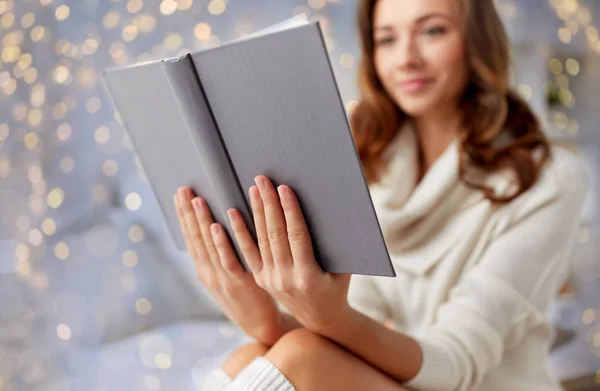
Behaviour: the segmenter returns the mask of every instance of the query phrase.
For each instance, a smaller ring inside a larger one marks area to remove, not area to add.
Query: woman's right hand
[[[282,334],[285,320],[275,301],[271,295],[257,285],[252,273],[246,272],[236,255],[225,231],[215,222],[205,201],[199,197],[195,197],[191,189],[183,186],[178,191],[174,198],[180,225],[185,239],[187,248],[195,263],[198,279],[206,288],[230,320],[239,327],[248,335],[269,346],[273,344]],[[237,222],[242,218],[239,212],[235,211],[238,217]],[[218,227],[218,232],[213,230]]]

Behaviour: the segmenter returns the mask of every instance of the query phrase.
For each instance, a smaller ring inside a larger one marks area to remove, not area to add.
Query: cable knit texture
[[[397,275],[393,278],[353,275],[348,300],[354,308],[379,321],[386,321],[395,329],[415,338],[423,350],[424,362],[417,376],[403,385],[421,391],[451,391],[560,390],[558,383],[547,370],[546,363],[552,336],[548,307],[569,275],[569,256],[579,224],[580,214],[588,185],[587,178],[578,157],[565,149],[553,145],[553,158],[543,169],[538,182],[530,189],[505,206],[494,206],[481,192],[468,187],[458,178],[459,146],[456,139],[435,162],[421,181],[417,184],[417,137],[411,126],[404,126],[385,152],[391,155],[390,165],[381,182],[370,187],[371,195]],[[500,195],[515,191],[514,176],[508,171],[485,176],[473,170],[467,172],[470,179],[480,179]]]
[[[232,381],[227,374],[220,369],[216,369],[208,375],[201,389],[203,391],[296,391],[295,387],[291,384],[281,372],[267,359],[263,357],[257,357],[245,368],[238,374],[236,378]]]

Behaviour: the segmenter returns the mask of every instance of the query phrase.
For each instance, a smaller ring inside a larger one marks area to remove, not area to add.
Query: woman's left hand
[[[298,322],[311,331],[328,330],[342,323],[350,309],[347,299],[348,289],[351,275],[326,273],[322,271],[315,259],[310,235],[298,201],[293,192],[288,186],[282,185],[276,189],[266,176],[260,175],[255,178],[256,186],[250,187],[249,192],[258,242],[258,249],[245,224],[238,219],[236,224],[232,224],[235,235],[245,258],[248,262],[257,284],[282,303],[295,317]],[[259,250],[261,257],[253,256]]]

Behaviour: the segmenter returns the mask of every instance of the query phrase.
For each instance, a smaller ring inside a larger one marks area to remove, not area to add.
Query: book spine
[[[202,167],[197,168],[203,170],[212,187],[212,193],[216,195],[216,205],[209,205],[214,218],[227,232],[235,252],[246,271],[250,271],[237,243],[226,212],[231,208],[235,208],[241,213],[252,236],[256,239],[252,216],[241,186],[216,122],[209,103],[206,98],[190,55],[169,61],[163,63],[163,68],[169,80],[188,131],[202,160]],[[202,196],[203,189],[193,189],[197,195]]]

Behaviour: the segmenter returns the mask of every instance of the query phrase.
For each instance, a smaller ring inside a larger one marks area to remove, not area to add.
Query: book
[[[234,236],[226,212],[230,208],[237,208],[256,242],[256,235],[248,192],[258,174],[268,176],[276,187],[281,184],[290,186],[298,198],[310,233],[317,262],[324,272],[387,276],[396,276],[372,201],[328,54],[319,22],[296,17],[252,34],[212,48],[188,53],[182,56],[107,69],[102,73],[105,86],[131,140],[132,145],[160,206],[171,236],[180,250],[186,249],[172,197],[180,186],[189,186],[196,194],[206,200],[216,222],[223,226],[244,269],[250,271]]]

